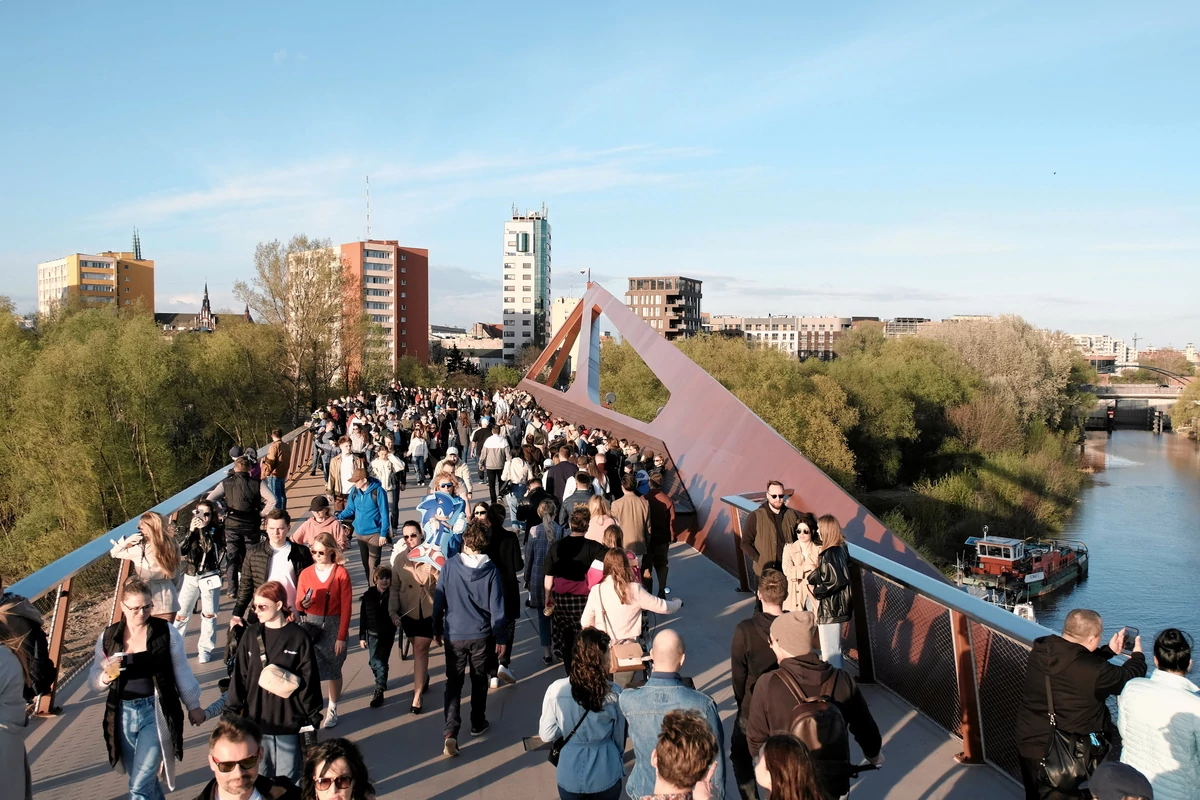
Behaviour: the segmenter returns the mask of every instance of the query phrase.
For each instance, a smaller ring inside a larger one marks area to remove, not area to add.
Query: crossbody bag
[[[1081,735],[1063,731],[1057,727],[1050,678],[1046,674],[1045,681],[1049,719],[1051,730],[1046,752],[1039,765],[1039,783],[1064,793],[1072,793],[1078,790],[1079,785],[1088,778],[1107,752],[1108,744],[1096,734]]]
[[[645,654],[640,643],[635,639],[627,639],[617,641],[611,644],[609,650],[609,673],[641,671],[645,666]],[[615,631],[609,620],[602,598],[602,586],[597,588],[598,595],[606,627],[611,631]]]
[[[276,664],[269,663],[267,657],[267,648],[265,640],[264,626],[260,624],[258,629],[260,652],[260,660],[262,668],[258,683],[259,687],[271,694],[284,699],[289,698],[300,686],[300,677]]]
[[[557,737],[553,742],[548,755],[548,760],[553,766],[558,766],[562,750],[574,735],[590,711],[589,709],[585,709],[585,713],[581,717],[572,730],[565,738],[561,736]]]

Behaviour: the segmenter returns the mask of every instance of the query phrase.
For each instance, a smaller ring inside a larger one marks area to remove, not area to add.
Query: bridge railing
[[[970,595],[952,585],[911,569],[850,543],[853,619],[843,627],[844,659],[857,668],[860,682],[881,684],[964,743],[958,759],[964,763],[989,763],[1019,782],[1020,773],[1014,731],[1022,693],[1027,658],[1034,639],[1052,631]],[[735,537],[739,546],[746,519],[762,504],[751,496],[733,495],[720,498],[734,511]],[[744,566],[750,590],[758,588],[751,563]]]
[[[112,541],[137,533],[140,515],[102,534],[88,543],[6,588],[29,599],[40,612],[47,627],[50,641],[49,655],[55,666],[57,675],[52,691],[35,699],[37,714],[52,713],[57,692],[91,663],[96,639],[102,630],[118,618],[117,590],[128,576],[131,562],[109,557]],[[226,465],[150,509],[172,522],[175,512],[212,490],[229,473]],[[292,444],[287,476],[288,483],[311,465],[312,435],[305,425],[288,433],[283,440]]]

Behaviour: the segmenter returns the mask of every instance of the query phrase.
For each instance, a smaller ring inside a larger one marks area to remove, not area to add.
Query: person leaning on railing
[[[130,797],[138,799],[161,800],[164,796],[157,776],[162,770],[168,790],[174,790],[175,761],[183,758],[183,707],[188,707],[188,717],[194,726],[202,723],[206,717],[199,703],[201,690],[188,664],[182,636],[167,621],[149,615],[153,607],[150,587],[138,578],[131,578],[121,587],[119,601],[124,617],[101,632],[96,642],[94,658],[89,673],[89,687],[96,692],[108,692],[102,727],[111,767],[119,764],[129,776]]]

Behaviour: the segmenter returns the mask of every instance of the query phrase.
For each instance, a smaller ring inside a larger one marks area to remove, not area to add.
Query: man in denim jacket
[[[621,692],[619,703],[628,725],[628,734],[634,747],[635,763],[626,784],[626,791],[629,797],[637,800],[653,794],[656,776],[650,758],[657,744],[664,717],[671,710],[695,710],[705,719],[719,746],[720,751],[712,781],[712,798],[723,800],[725,784],[725,760],[724,734],[716,704],[712,698],[702,692],[687,687],[678,673],[685,659],[685,643],[675,631],[667,629],[655,635],[651,652],[655,668],[644,687]]]

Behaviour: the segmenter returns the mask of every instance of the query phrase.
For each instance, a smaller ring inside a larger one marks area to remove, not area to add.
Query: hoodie
[[[778,667],[776,655],[770,646],[770,627],[776,616],[759,610],[753,616],[738,623],[734,632],[731,648],[731,672],[734,695],[741,719],[745,721],[749,713],[753,689],[760,676]]]
[[[336,516],[337,520],[342,521],[353,519],[354,535],[361,537],[378,535],[390,540],[391,532],[387,494],[378,480],[368,476],[366,490],[361,490],[356,486],[349,488],[345,509]]]
[[[1120,667],[1108,662],[1115,655],[1107,645],[1093,651],[1055,634],[1035,639],[1027,664],[1024,687],[1015,727],[1018,751],[1022,757],[1037,760],[1045,754],[1050,732],[1046,691],[1046,676],[1050,679],[1056,715],[1056,726],[1064,732],[1080,734],[1104,734],[1111,743],[1117,737],[1105,701],[1108,696],[1120,694],[1127,682],[1146,675],[1147,667],[1143,653],[1135,653]]]
[[[448,560],[441,572],[434,594],[434,608],[433,623],[435,636],[443,636],[448,641],[462,641],[492,637],[497,639],[502,637],[507,620],[499,570],[485,554],[469,554],[464,552]]]

